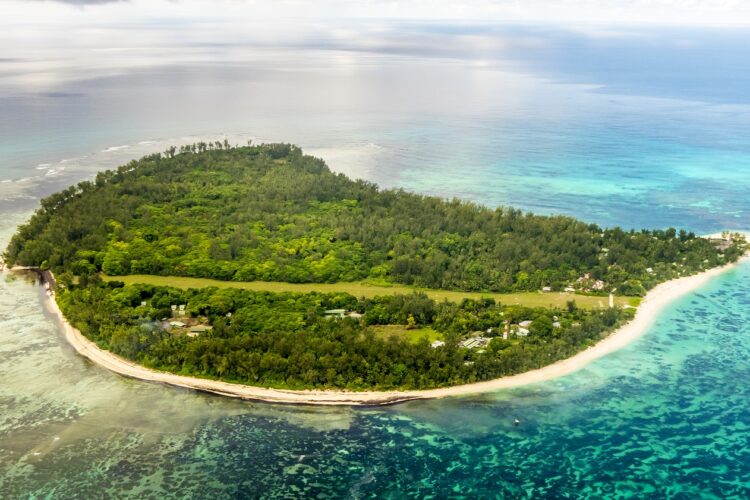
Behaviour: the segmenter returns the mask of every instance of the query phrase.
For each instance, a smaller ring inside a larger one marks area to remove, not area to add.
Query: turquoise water
[[[14,380],[17,390],[0,389],[2,443],[0,488],[7,496],[52,494],[56,497],[142,496],[215,498],[269,496],[319,497],[498,496],[517,497],[746,498],[750,493],[750,418],[747,413],[750,341],[750,266],[744,265],[670,307],[645,337],[569,376],[550,382],[485,396],[410,403],[382,409],[324,409],[245,403],[123,379],[83,362],[61,342],[48,318],[43,320],[27,284],[5,283],[4,289],[26,297],[25,308],[2,322],[16,325],[22,335],[13,346],[4,345],[1,377]]]
[[[408,47],[435,44],[447,48],[470,28],[423,27],[409,29],[410,45],[401,50],[241,47],[244,59],[237,61],[235,48],[213,48],[213,63],[190,61],[193,44],[178,50],[173,60],[104,76],[93,66],[82,76],[79,62],[43,88],[12,84],[14,64],[0,60],[0,240],[3,245],[44,194],[137,156],[203,137],[288,140],[326,158],[334,169],[386,185],[447,196],[460,196],[490,205],[507,204],[544,213],[564,213],[601,223],[630,227],[679,225],[698,232],[748,228],[750,205],[750,103],[743,92],[747,64],[742,57],[730,57],[742,33],[718,41],[705,33],[679,33],[720,52],[724,42],[729,65],[659,43],[673,35],[616,39],[599,55],[575,33],[548,35],[565,50],[479,57],[472,52],[423,53]],[[254,498],[269,497],[745,498],[750,496],[750,265],[745,264],[671,306],[643,338],[574,374],[552,381],[488,395],[366,409],[294,407],[237,401],[121,378],[84,361],[65,343],[55,322],[41,309],[39,286],[0,275],[0,497]],[[662,48],[640,62],[634,54],[644,50],[645,39]],[[596,60],[622,63],[628,71],[605,73]],[[712,77],[698,75],[689,55],[712,69]],[[501,36],[540,36],[538,31],[508,29]],[[64,53],[49,71],[66,66]],[[476,37],[500,36],[477,29]]]

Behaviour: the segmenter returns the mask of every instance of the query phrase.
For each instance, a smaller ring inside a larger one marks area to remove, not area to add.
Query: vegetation
[[[42,200],[40,210],[15,234],[6,251],[6,261],[80,275],[103,272],[109,275],[147,274],[197,277],[241,281],[275,281],[295,283],[333,283],[370,279],[436,289],[503,292],[536,291],[546,286],[557,292],[569,286],[607,293],[614,288],[623,295],[640,295],[659,282],[734,260],[743,252],[739,241],[721,251],[708,240],[674,229],[640,232],[601,228],[564,216],[542,217],[502,208],[492,209],[459,200],[448,201],[395,190],[379,190],[375,185],[330,172],[321,160],[305,155],[296,147],[280,144],[226,149],[221,144],[184,150],[182,154],[152,155],[98,175],[94,182],[84,182]]]
[[[593,343],[631,316],[632,310],[613,309],[590,311],[575,308],[555,309],[500,305],[491,299],[439,303],[422,294],[394,295],[365,299],[343,294],[257,292],[230,288],[182,289],[110,282],[98,285],[74,285],[57,297],[64,314],[82,333],[106,349],[152,368],[255,385],[284,388],[395,389],[420,389],[480,381],[533,369],[567,357]],[[485,349],[468,349],[460,346],[461,339],[478,335],[491,340]],[[505,329],[521,321],[532,321],[528,337],[510,334],[503,340]],[[176,320],[189,324],[212,325],[212,330],[190,338],[188,326],[168,326]],[[339,308],[361,312],[362,317],[336,319],[326,315],[325,311]],[[187,305],[185,316],[173,312],[171,306]],[[432,348],[430,342],[440,337],[446,345]]]
[[[379,190],[375,185],[330,172],[322,161],[305,155],[296,147],[283,144],[230,148],[227,143],[199,144],[138,160],[41,200],[41,208],[13,237],[4,255],[6,262],[53,270],[58,280],[57,300],[70,322],[104,348],[150,367],[181,373],[275,387],[418,389],[485,380],[544,366],[589,346],[632,316],[632,310],[620,307],[660,282],[736,260],[747,248],[739,235],[713,241],[674,229],[639,232],[600,228],[565,216],[541,217],[506,208],[492,209],[457,200],[448,201],[395,190]],[[611,290],[622,296],[613,308],[604,307]],[[559,293],[567,288],[589,295]]]

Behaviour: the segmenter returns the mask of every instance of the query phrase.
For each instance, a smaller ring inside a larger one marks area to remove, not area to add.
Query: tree
[[[417,326],[417,324],[413,314],[409,314],[407,320],[407,329],[415,329]]]
[[[553,330],[553,323],[549,316],[545,315],[540,315],[534,320],[530,326],[529,330],[532,335],[540,337],[547,337],[551,335]]]

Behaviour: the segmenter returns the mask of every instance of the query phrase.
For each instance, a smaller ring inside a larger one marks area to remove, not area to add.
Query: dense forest
[[[687,232],[674,230],[638,231],[602,228],[562,216],[538,216],[507,208],[492,209],[459,200],[448,201],[397,190],[381,190],[375,185],[332,173],[321,160],[303,154],[299,148],[284,144],[232,148],[218,142],[210,145],[201,144],[146,157],[114,170],[100,173],[93,182],[84,182],[42,200],[40,210],[15,234],[4,255],[7,262],[48,268],[59,274],[86,276],[101,272],[111,275],[144,274],[188,276],[240,281],[331,282],[368,280],[446,289],[505,292],[573,288],[585,291],[640,295],[659,282],[738,259],[744,245],[738,241],[725,248]]]
[[[361,300],[347,294],[308,294],[253,292],[244,290],[209,288],[188,290],[111,282],[104,284],[75,285],[57,297],[66,318],[102,347],[147,366],[180,374],[202,376],[255,385],[284,388],[395,389],[423,389],[486,380],[533,369],[570,356],[594,342],[632,315],[632,310],[611,309],[590,311],[577,308],[572,302],[563,310],[498,305],[492,299],[437,303],[422,294],[389,296]],[[380,336],[373,326],[411,323],[436,329],[445,343],[433,348],[427,339],[411,339],[406,335]],[[482,349],[462,348],[461,339],[478,335],[489,343]],[[503,335],[510,324],[529,322],[527,336]],[[361,317],[331,318],[324,311],[336,308],[361,313]],[[213,328],[191,338],[187,324],[210,324]],[[172,312],[172,306],[187,305],[184,314]]]
[[[485,380],[537,368],[573,355],[632,317],[632,309],[582,310],[571,300],[564,309],[530,308],[500,304],[491,299],[436,302],[423,294],[360,298],[347,294],[257,292],[222,288],[182,289],[102,280],[102,275],[144,274],[212,278],[221,280],[320,283],[361,281],[469,291],[571,291],[598,294],[642,295],[657,283],[736,260],[747,248],[739,235],[711,241],[684,231],[605,229],[564,216],[538,216],[507,208],[492,209],[460,200],[446,200],[395,190],[382,190],[371,183],[332,173],[321,160],[305,155],[295,146],[279,144],[231,148],[227,143],[199,144],[140,159],[46,198],[28,223],[20,227],[4,254],[5,262],[52,270],[57,278],[56,299],[69,321],[103,348],[156,369],[259,385],[290,388],[419,389]]]

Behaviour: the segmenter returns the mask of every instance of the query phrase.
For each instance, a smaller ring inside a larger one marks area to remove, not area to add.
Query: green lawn
[[[404,338],[413,343],[416,343],[422,339],[427,339],[430,343],[436,340],[440,340],[443,338],[442,334],[428,327],[422,328],[409,329],[403,325],[377,325],[369,327],[374,331],[376,335],[385,338],[395,336]]]
[[[127,284],[134,284],[138,283],[181,288],[201,288],[205,287],[236,288],[259,291],[284,292],[298,292],[302,293],[315,291],[326,293],[345,292],[358,297],[371,297],[398,294],[408,294],[420,290],[436,301],[446,300],[457,302],[465,298],[474,298],[491,297],[506,305],[515,304],[533,307],[564,307],[569,300],[575,300],[578,306],[584,308],[608,307],[608,297],[598,297],[558,292],[543,293],[537,292],[527,292],[506,294],[450,291],[418,288],[401,285],[374,285],[363,282],[329,283],[314,284],[308,283],[302,284],[279,282],[238,282],[186,277],[172,277],[148,275],[130,275],[128,276],[102,276],[105,281],[121,281]],[[616,304],[620,306],[628,305],[637,306],[641,299],[626,297],[615,297]]]

